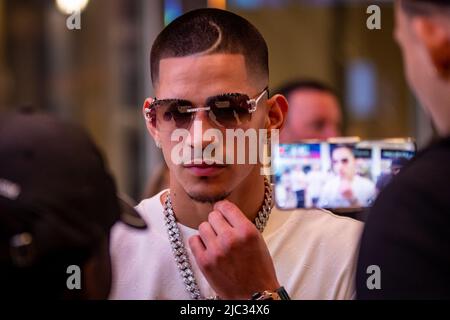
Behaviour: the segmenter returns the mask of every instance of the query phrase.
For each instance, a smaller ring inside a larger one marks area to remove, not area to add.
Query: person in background
[[[107,299],[111,284],[111,265],[109,251],[109,236],[111,227],[119,220],[135,228],[146,228],[145,223],[133,208],[117,197],[115,184],[97,148],[83,130],[71,124],[60,121],[48,115],[28,113],[5,114],[0,116],[0,277],[2,296],[8,299]]]
[[[372,181],[357,174],[356,161],[353,151],[350,147],[343,145],[334,148],[332,152],[332,163],[335,176],[326,182],[321,192],[318,206],[328,208],[345,208],[349,207],[353,208],[364,207],[368,206],[375,195],[375,186]]]
[[[379,194],[391,181],[393,177],[395,177],[408,162],[408,159],[404,157],[400,157],[392,160],[392,161],[389,173],[382,174],[378,179],[376,185],[377,194]]]
[[[401,171],[380,194],[370,212],[361,242],[357,276],[357,295],[359,299],[450,299],[450,121],[450,2],[446,0],[396,0],[395,5],[396,28],[395,37],[402,50],[407,80],[425,110],[431,117],[440,138],[418,154]],[[377,266],[377,271],[368,272],[369,266]]]
[[[296,80],[286,84],[276,91],[286,97],[290,106],[286,120],[285,126],[280,132],[280,143],[291,143],[307,139],[319,139],[323,140],[341,135],[342,113],[339,101],[333,89],[318,81],[314,80]]]

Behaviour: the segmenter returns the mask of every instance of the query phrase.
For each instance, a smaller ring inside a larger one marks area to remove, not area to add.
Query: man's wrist
[[[291,300],[288,293],[287,292],[283,286],[282,286],[277,289],[273,291],[271,290],[267,290],[260,292],[254,293],[251,298],[251,300]]]

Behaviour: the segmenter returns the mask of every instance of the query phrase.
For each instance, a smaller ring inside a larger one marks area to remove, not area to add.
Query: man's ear
[[[151,121],[147,116],[147,112],[145,111],[149,110],[150,107],[153,100],[152,98],[147,98],[144,102],[143,106],[142,111],[145,121],[147,129],[150,134],[153,138],[157,146],[160,140],[160,139],[158,130],[152,125]]]
[[[450,80],[450,32],[448,28],[444,23],[437,20],[437,18],[423,17],[414,18],[412,26],[417,36],[424,45],[435,68],[439,76],[446,80]]]
[[[288,107],[288,103],[285,97],[279,94],[276,94],[270,98],[267,102],[269,110],[266,120],[266,127],[269,131],[273,129],[281,129],[283,126],[287,115]]]

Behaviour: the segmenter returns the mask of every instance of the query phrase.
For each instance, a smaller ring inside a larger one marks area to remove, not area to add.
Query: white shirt
[[[292,187],[293,192],[303,190],[306,188],[307,181],[306,174],[301,170],[296,169],[296,170],[291,171],[290,176],[291,183]]]
[[[351,206],[351,202],[342,196],[340,188],[341,184],[341,179],[337,176],[333,176],[324,186],[322,190],[318,204],[319,207],[334,208],[345,208]],[[362,207],[366,207],[370,205],[372,201],[376,194],[375,184],[370,180],[359,175],[355,175],[350,184],[353,195],[356,199],[358,201],[358,205]]]
[[[355,295],[354,281],[358,244],[363,224],[353,219],[337,216],[325,210],[303,210],[281,211],[274,207],[263,235],[273,259],[279,283],[284,286],[292,299],[350,299]],[[148,230],[135,230],[121,223],[114,225],[111,237],[111,252],[113,271],[113,284],[110,299],[190,299],[176,265],[168,238],[163,219],[163,207],[159,198],[166,190],[153,197],[145,200],[136,207],[148,225]],[[187,242],[189,237],[198,233],[197,230],[178,224],[184,241],[197,282],[204,297],[215,296],[215,294],[198,267]]]

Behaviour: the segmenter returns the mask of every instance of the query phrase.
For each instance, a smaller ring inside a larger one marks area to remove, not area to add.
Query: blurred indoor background
[[[337,89],[345,110],[345,135],[375,138],[413,136],[421,147],[430,139],[432,132],[428,119],[421,111],[405,82],[400,52],[393,38],[393,1],[271,0],[29,0],[0,0],[0,111],[8,110],[21,106],[32,106],[80,123],[87,128],[108,159],[110,167],[117,179],[120,189],[139,200],[148,181],[161,163],[161,154],[147,134],[141,110],[144,98],[153,94],[149,73],[149,53],[153,40],[165,25],[184,12],[201,7],[219,7],[240,14],[256,25],[268,42],[270,55],[270,88],[275,88],[285,81],[299,77],[311,77],[324,81]],[[378,4],[381,8],[381,30],[368,30],[366,26],[367,15],[366,10],[369,4]],[[70,30],[65,26],[70,4],[83,8],[79,30]]]

